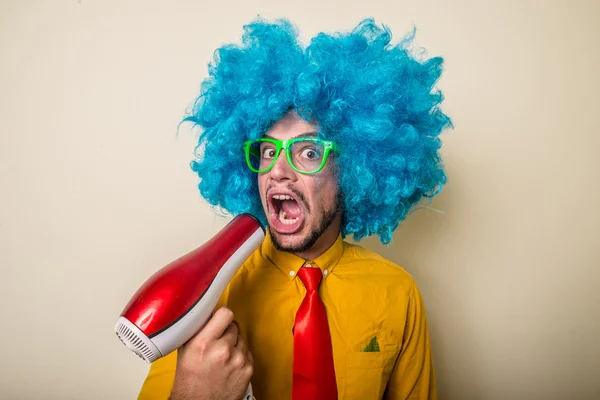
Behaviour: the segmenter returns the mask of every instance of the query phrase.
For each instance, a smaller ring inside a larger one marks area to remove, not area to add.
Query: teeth
[[[280,210],[279,215],[280,216],[278,216],[281,223],[286,224],[293,224],[297,222],[298,222],[299,218],[298,217],[290,219],[287,219],[287,217],[286,213],[282,210]]]
[[[274,195],[273,198],[279,200],[292,200],[292,197],[288,195]]]

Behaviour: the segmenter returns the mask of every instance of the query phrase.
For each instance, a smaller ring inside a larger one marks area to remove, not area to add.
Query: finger
[[[251,366],[254,366],[254,359],[251,352],[248,349],[246,353],[247,354],[247,358]]]
[[[248,349],[246,344],[242,337],[240,335],[238,338],[238,342],[235,346],[240,350],[242,354],[244,354],[249,363],[253,366],[254,364],[253,356],[252,355]]]
[[[224,307],[217,310],[213,315],[206,325],[200,332],[196,337],[200,338],[204,340],[216,340],[222,337],[225,332],[231,324],[233,320],[234,316],[232,311]]]
[[[238,334],[236,346],[244,355],[246,353],[247,349],[245,342],[242,337]]]
[[[234,319],[232,322],[232,324],[236,325],[236,326],[238,329],[238,334],[241,333],[241,329],[238,322]]]
[[[232,324],[230,324],[226,330],[221,338],[221,340],[225,341],[230,347],[233,347],[237,345],[239,335],[238,334],[238,329],[236,325]]]

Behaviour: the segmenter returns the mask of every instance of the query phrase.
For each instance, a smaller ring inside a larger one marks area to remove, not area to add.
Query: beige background
[[[148,367],[119,342],[112,330],[121,309],[140,284],[155,270],[204,242],[226,223],[200,199],[189,165],[196,135],[187,128],[175,135],[176,124],[196,94],[213,50],[222,43],[239,40],[242,25],[257,15],[293,18],[306,39],[323,30],[348,29],[368,15],[391,26],[397,38],[417,25],[416,43],[446,58],[446,72],[439,85],[446,93],[445,109],[453,118],[457,128],[444,135],[444,153],[450,180],[444,191],[430,206],[413,214],[386,248],[369,239],[365,244],[410,270],[421,286],[429,314],[441,399],[600,399],[600,242],[598,238],[600,199],[599,65],[600,3],[591,1],[417,1],[379,0],[338,2],[312,1],[236,1],[159,3],[144,1],[0,1],[0,258],[1,328],[0,399],[134,399]]]

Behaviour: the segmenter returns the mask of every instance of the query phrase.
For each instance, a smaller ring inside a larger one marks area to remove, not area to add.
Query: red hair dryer
[[[174,261],[153,274],[138,290],[125,307],[114,329],[120,340],[131,350],[148,363],[167,355],[181,346],[202,329],[211,316],[220,297],[233,276],[246,259],[260,246],[265,236],[265,229],[256,218],[248,214],[243,214],[236,217],[211,239],[200,247]],[[251,387],[243,399],[252,399]]]

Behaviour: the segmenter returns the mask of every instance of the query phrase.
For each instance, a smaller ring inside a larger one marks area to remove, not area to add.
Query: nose
[[[282,150],[279,155],[275,162],[272,168],[269,172],[270,179],[277,181],[281,181],[288,180],[295,181],[297,178],[296,172],[290,166],[286,157],[285,150]]]

